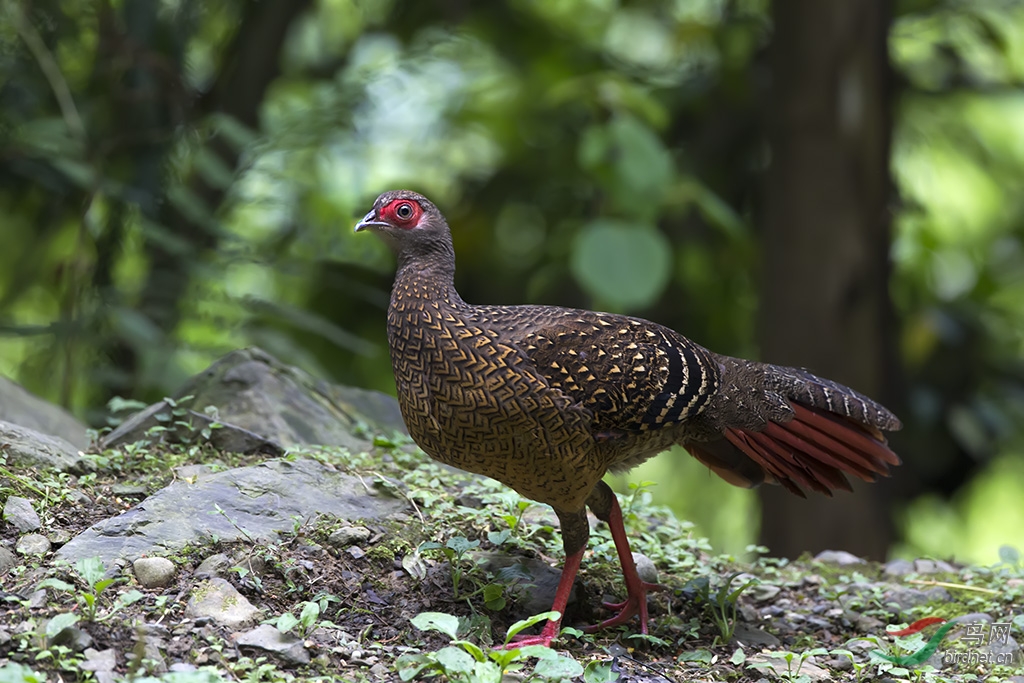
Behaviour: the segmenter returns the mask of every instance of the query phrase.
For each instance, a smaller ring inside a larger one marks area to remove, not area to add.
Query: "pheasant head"
[[[437,207],[424,196],[408,190],[393,190],[381,194],[374,203],[373,207],[355,227],[355,231],[369,230],[378,234],[395,253],[401,267],[408,263],[428,264],[432,262],[454,268],[454,254],[450,231],[446,220]]]

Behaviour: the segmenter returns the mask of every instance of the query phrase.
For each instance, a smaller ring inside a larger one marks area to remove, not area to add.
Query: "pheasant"
[[[663,587],[642,580],[636,571],[616,496],[602,478],[606,471],[626,470],[678,443],[728,483],[749,488],[765,482],[778,484],[803,497],[805,488],[830,495],[833,490],[850,488],[847,473],[870,482],[901,462],[888,446],[882,432],[901,428],[899,420],[883,406],[850,388],[801,370],[715,354],[664,326],[635,317],[552,306],[478,306],[465,303],[454,287],[455,258],[449,225],[436,206],[420,194],[399,189],[381,194],[355,230],[376,232],[397,255],[397,269],[387,315],[388,338],[400,409],[413,440],[432,458],[467,471],[494,478],[528,498],[552,506],[560,522],[566,560],[551,609],[563,616],[589,537],[586,507],[610,527],[628,593],[622,603],[604,605],[618,613],[589,630],[619,625],[638,615],[642,634],[648,630],[647,592]],[[560,618],[546,622],[540,634],[521,638],[515,645],[550,644],[559,632]]]

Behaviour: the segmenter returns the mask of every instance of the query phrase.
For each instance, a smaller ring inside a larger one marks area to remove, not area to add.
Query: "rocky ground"
[[[549,608],[562,556],[556,520],[548,509],[524,500],[496,483],[430,463],[396,428],[390,408],[348,410],[348,428],[331,447],[295,446],[282,432],[313,433],[312,423],[289,420],[268,436],[259,430],[262,418],[244,420],[219,403],[220,414],[170,402],[84,452],[53,434],[33,443],[32,428],[0,424],[0,493],[5,517],[0,536],[0,682],[49,680],[272,681],[308,680],[397,681],[420,677],[456,681],[930,681],[1023,681],[1021,646],[1024,636],[1024,564],[1011,548],[995,567],[962,567],[931,559],[872,564],[837,550],[791,563],[753,551],[748,563],[716,554],[668,511],[654,506],[642,487],[620,497],[641,567],[672,589],[651,597],[652,634],[638,637],[635,624],[591,636],[575,628],[602,618],[601,598],[621,599],[623,590],[611,539],[604,525],[597,525],[564,623],[568,625],[552,649],[501,650],[506,633]],[[283,383],[281,373],[260,374],[251,364],[273,369],[273,363],[249,356],[225,373],[237,397],[239,375],[266,395],[266,376]],[[312,404],[327,413],[343,403],[319,386]],[[925,618],[936,619],[916,634],[896,638],[885,633]],[[920,651],[943,625],[937,619],[955,622],[932,653]]]

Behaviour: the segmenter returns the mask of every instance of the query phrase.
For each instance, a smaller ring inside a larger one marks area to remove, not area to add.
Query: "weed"
[[[519,632],[538,623],[559,618],[559,612],[546,612],[515,623],[507,631],[504,643],[505,648],[484,649],[468,641],[458,639],[459,618],[445,613],[426,612],[416,616],[411,621],[419,630],[440,632],[451,637],[451,644],[434,653],[406,654],[397,659],[395,665],[401,679],[407,681],[424,673],[433,672],[445,675],[449,681],[472,683],[500,683],[504,675],[522,671],[528,659],[537,658],[531,678],[543,681],[560,681],[584,674],[584,669],[576,660],[559,654],[549,647],[534,645],[517,648],[508,646]],[[600,681],[596,674],[592,674],[591,680]]]

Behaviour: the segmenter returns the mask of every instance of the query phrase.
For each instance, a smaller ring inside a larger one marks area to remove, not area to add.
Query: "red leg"
[[[567,556],[564,565],[551,610],[564,616],[570,593],[586,547],[584,546],[577,551]],[[556,620],[547,622],[539,635],[518,635],[505,647],[512,648],[533,645],[549,646],[559,632],[561,620],[561,616]]]
[[[598,624],[587,627],[585,631],[589,633],[625,623],[635,615],[639,613],[641,633],[648,634],[647,592],[655,590],[666,590],[665,586],[645,582],[638,575],[624,527],[621,509],[614,494],[610,495],[610,506],[606,521],[609,525],[627,588],[627,599],[620,603],[603,603],[606,608],[619,611],[616,615]]]

